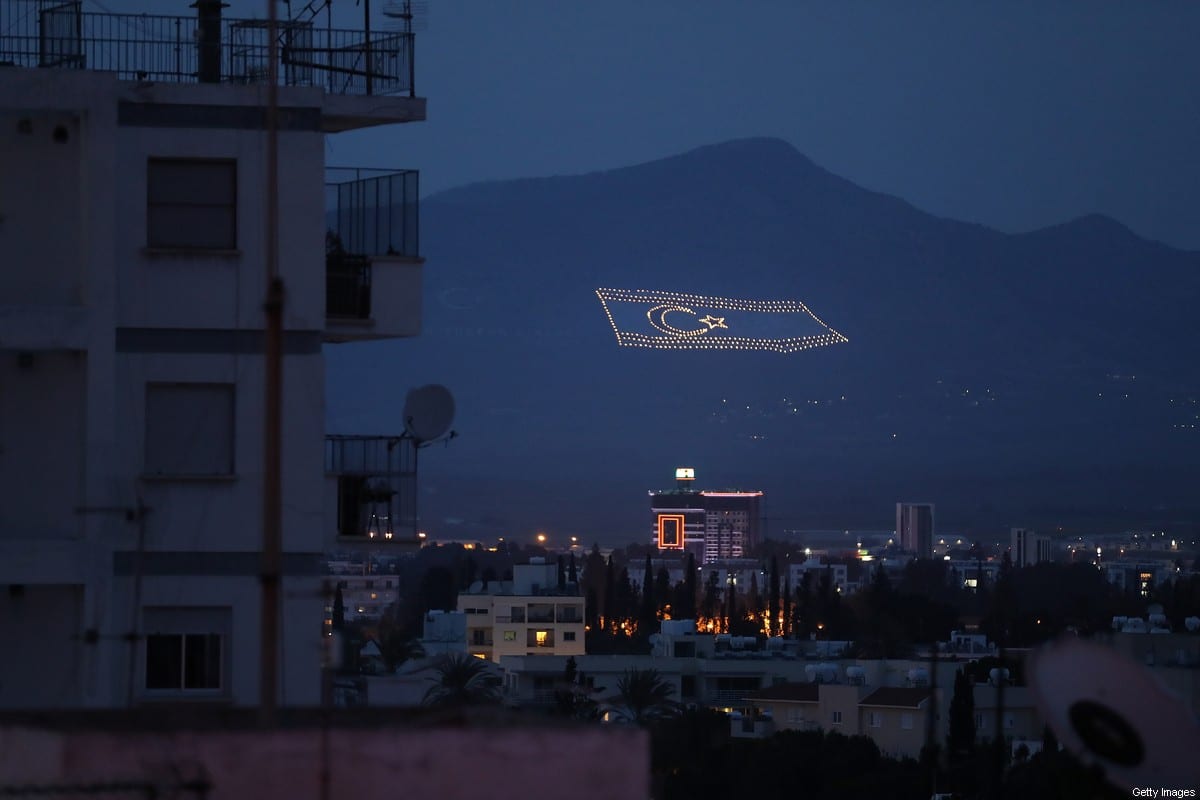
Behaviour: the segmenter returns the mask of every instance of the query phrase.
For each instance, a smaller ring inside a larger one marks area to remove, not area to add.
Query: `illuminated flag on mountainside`
[[[702,349],[761,350],[790,353],[812,348],[846,342],[847,338],[827,325],[798,300],[746,300],[704,296],[673,292],[600,288],[596,292],[620,345],[662,349]]]

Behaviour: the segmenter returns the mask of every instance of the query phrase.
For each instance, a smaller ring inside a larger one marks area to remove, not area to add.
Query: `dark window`
[[[511,618],[512,622],[525,622],[525,608],[522,606],[512,607]]]
[[[233,250],[237,248],[236,204],[237,186],[235,161],[208,159],[156,159],[149,159],[147,173],[147,246],[153,248],[208,250]]]
[[[576,640],[576,633],[572,631],[568,631],[563,633],[563,640],[566,641],[572,641],[572,642]]]
[[[696,694],[696,680],[695,676],[689,675],[683,675],[681,678],[681,688],[680,695],[684,698],[693,698]]]
[[[162,690],[216,690],[221,688],[221,636],[217,634],[154,634],[146,637],[146,688]]]
[[[232,475],[234,471],[234,434],[235,394],[233,384],[152,384],[147,384],[145,400],[145,473],[149,475],[182,476],[215,476]]]

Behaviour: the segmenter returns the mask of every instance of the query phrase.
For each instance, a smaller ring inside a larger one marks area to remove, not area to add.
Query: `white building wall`
[[[130,674],[140,676],[142,650],[133,655],[125,637],[137,624],[133,597],[139,581],[142,607],[229,607],[229,670],[221,698],[239,704],[257,703],[262,451],[265,135],[255,124],[197,128],[177,119],[159,127],[119,120],[118,103],[161,109],[187,104],[201,126],[212,123],[194,108],[209,105],[255,110],[266,99],[263,86],[127,84],[107,73],[9,68],[0,87],[0,251],[7,255],[0,279],[0,639],[23,657],[0,673],[0,707],[22,704],[117,706],[126,704]],[[286,284],[283,439],[282,701],[314,705],[319,698],[322,604],[317,557],[329,544],[323,468],[325,291],[324,132],[286,124],[280,135],[280,270]],[[147,252],[147,161],[152,157],[231,158],[237,161],[237,249],[217,254]],[[229,476],[201,479],[151,479],[146,474],[146,384],[151,382],[226,383],[234,385],[234,468]],[[280,104],[320,116],[325,106],[336,107],[340,125],[424,118],[424,101],[381,98],[326,98],[319,88],[282,88]],[[419,297],[403,297],[395,305],[419,309]],[[145,555],[133,566],[140,533],[144,535]]]

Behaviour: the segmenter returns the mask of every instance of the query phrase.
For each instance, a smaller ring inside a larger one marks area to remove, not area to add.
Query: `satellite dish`
[[[1127,788],[1143,786],[1190,786],[1195,784],[1195,754],[1200,751],[1200,727],[1184,701],[1170,693],[1151,671],[1106,646],[1076,639],[1049,646],[1031,655],[1029,675],[1031,688],[1041,715],[1066,747],[1102,766],[1109,781]]]
[[[403,413],[404,426],[407,433],[420,443],[436,440],[447,433],[453,421],[455,412],[455,403],[452,395],[446,387],[436,384],[430,384],[410,390],[406,397]]]

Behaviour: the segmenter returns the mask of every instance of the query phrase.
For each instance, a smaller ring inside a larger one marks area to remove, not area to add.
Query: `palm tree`
[[[617,682],[618,694],[610,710],[616,718],[639,725],[643,725],[655,720],[673,717],[680,713],[680,704],[671,699],[675,691],[672,685],[654,669],[640,670],[634,669],[626,672]]]
[[[435,683],[424,694],[423,704],[430,706],[455,707],[496,704],[500,702],[500,678],[492,672],[488,662],[465,654],[446,654],[437,660],[433,667],[436,674],[429,679]]]

